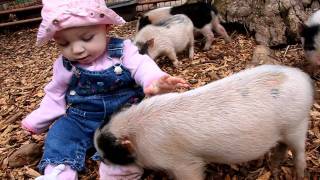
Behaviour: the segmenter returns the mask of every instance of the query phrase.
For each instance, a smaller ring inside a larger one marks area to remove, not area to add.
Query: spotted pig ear
[[[129,151],[130,153],[134,153],[134,150],[132,142],[130,141],[128,137],[124,137],[120,139],[120,143],[122,146],[123,147]]]

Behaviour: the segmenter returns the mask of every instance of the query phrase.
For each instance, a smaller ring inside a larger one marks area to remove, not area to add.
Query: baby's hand
[[[23,120],[21,124],[21,126],[24,131],[26,135],[39,134],[39,132],[37,131],[24,120]]]
[[[56,180],[58,179],[58,175],[63,171],[65,170],[66,166],[63,164],[61,164],[55,167],[54,168],[51,173],[40,176],[34,179],[37,180]]]
[[[24,129],[23,132],[24,135],[27,136],[31,136],[32,134],[33,133],[29,131]]]
[[[144,92],[146,96],[150,96],[158,94],[160,94],[172,91],[176,89],[177,88],[188,88],[189,86],[189,85],[185,80],[181,78],[175,77],[168,75],[166,75],[157,80],[156,80],[149,85],[149,86],[144,89]]]
[[[33,132],[33,131],[22,125],[23,133],[25,136],[32,136],[33,134],[37,134]]]

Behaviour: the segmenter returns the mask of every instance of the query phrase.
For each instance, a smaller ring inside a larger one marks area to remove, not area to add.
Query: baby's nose
[[[72,53],[76,54],[80,54],[84,52],[85,50],[85,49],[81,43],[74,43],[72,46]]]

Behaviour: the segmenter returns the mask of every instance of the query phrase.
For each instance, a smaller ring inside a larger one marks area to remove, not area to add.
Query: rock
[[[258,45],[255,49],[253,55],[252,60],[247,66],[247,68],[253,67],[264,64],[281,64],[273,58],[271,52],[271,50],[267,47],[263,45]]]
[[[198,80],[196,79],[190,79],[189,82],[190,84],[194,84],[198,83]]]
[[[30,164],[34,163],[35,161],[39,159],[42,153],[42,150],[41,145],[33,143],[29,144],[22,145],[17,151],[16,151],[10,155],[8,159],[8,163],[9,167],[13,167],[14,168],[19,167]]]
[[[232,0],[213,0],[212,3],[218,10],[222,18],[228,23],[235,23],[244,26],[246,31],[249,31],[255,34],[255,38],[258,44],[265,45],[269,47],[274,47],[291,44],[292,42],[300,42],[299,29],[297,25],[303,23],[307,18],[309,13],[309,8],[316,10],[320,1],[316,0],[274,0],[264,1],[240,0],[236,1]]]

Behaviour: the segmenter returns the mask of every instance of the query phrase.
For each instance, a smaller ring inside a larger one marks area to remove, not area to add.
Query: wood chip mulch
[[[35,40],[37,28],[24,28],[26,29],[11,31],[0,32],[0,89],[1,89],[0,100],[0,179],[32,179],[39,176],[36,166],[42,154],[43,140],[46,134],[34,135],[29,135],[21,129],[20,122],[25,116],[37,107],[44,95],[43,88],[51,79],[53,62],[58,56],[59,52],[56,46],[52,42],[41,48],[35,47]],[[204,44],[201,38],[196,40],[195,47],[195,56],[193,60],[189,60],[187,54],[179,54],[178,58],[183,62],[181,67],[175,69],[167,58],[160,58],[157,62],[162,69],[172,75],[183,77],[191,84],[192,88],[198,87],[204,85],[209,82],[223,78],[250,66],[254,49],[257,45],[251,36],[234,31],[229,33],[233,40],[231,43],[225,43],[223,39],[217,34],[211,50],[204,52],[201,48]],[[250,179],[256,179],[263,180],[272,179],[270,167],[269,153],[260,159],[238,165],[221,165],[213,164],[208,167],[208,175],[207,179],[223,179],[227,180]],[[320,176],[320,102],[317,98],[311,111],[310,110],[311,119],[306,143],[307,175],[306,179],[311,179],[318,180]],[[298,67],[303,67],[305,60],[300,43],[281,49],[274,50],[272,57],[280,64]],[[112,35],[127,38],[132,38],[135,32],[135,20],[119,27],[114,27],[111,32]],[[87,167],[86,171],[80,173],[79,179],[87,180],[92,179],[98,179],[98,163],[89,159],[86,160]],[[289,150],[287,161],[283,162],[280,170],[279,179],[291,179],[294,172],[292,158],[292,154]],[[151,172],[144,178],[149,180],[156,179],[168,179]],[[319,94],[320,89],[320,85],[319,81],[315,81],[316,87],[316,94]]]

